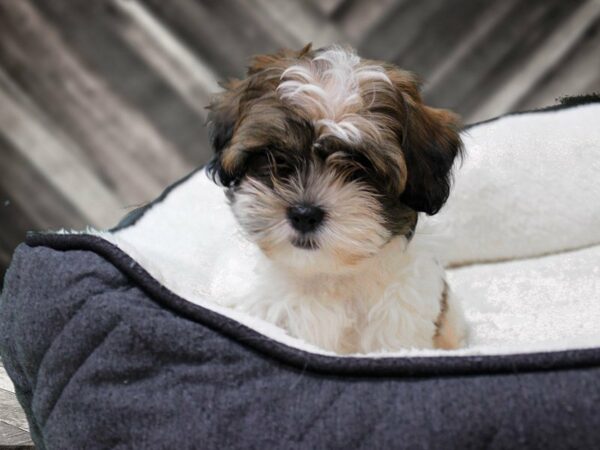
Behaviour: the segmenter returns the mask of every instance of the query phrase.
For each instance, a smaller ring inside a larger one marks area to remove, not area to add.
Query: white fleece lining
[[[464,164],[456,172],[456,186],[445,210],[433,219],[422,218],[419,231],[426,220],[445,230],[435,238],[446,240],[442,253],[446,263],[455,265],[471,261],[507,259],[511,261],[466,266],[448,271],[449,284],[463,303],[470,329],[469,347],[456,351],[406,349],[400,352],[353,356],[369,357],[507,354],[598,347],[600,341],[600,244],[600,213],[600,105],[594,104],[555,111],[509,116],[471,129],[464,135],[467,156]],[[333,354],[289,336],[280,328],[256,318],[218,305],[220,299],[243,295],[251,288],[258,249],[242,237],[221,191],[202,170],[178,186],[161,202],[150,208],[135,225],[115,232],[90,232],[109,241],[127,253],[163,285],[182,298],[240,322],[275,340],[296,348],[319,354]]]

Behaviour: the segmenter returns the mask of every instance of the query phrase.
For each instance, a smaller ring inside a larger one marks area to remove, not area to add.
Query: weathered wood
[[[96,178],[94,174],[79,156],[79,152],[66,140],[56,136],[38,115],[24,95],[6,79],[0,71],[0,104],[4,105],[0,110],[0,131],[12,145],[38,172],[44,178],[88,220],[90,225],[99,226],[108,226],[122,215],[120,203],[108,189]],[[15,192],[15,196],[20,194]]]
[[[19,449],[26,449],[33,448],[33,445],[29,436],[29,433],[17,427],[12,426],[0,421],[0,448],[5,449],[10,449],[14,450]]]
[[[1,287],[4,279],[5,270],[8,266],[15,248],[25,238],[26,230],[31,228],[30,222],[22,211],[21,205],[12,202],[9,196],[7,196],[0,187],[0,282]]]
[[[2,365],[2,361],[0,359],[0,390],[3,390],[14,394],[15,390],[14,386],[5,369]]]
[[[3,268],[7,267],[16,246],[25,239],[25,235],[28,230],[37,230],[66,228],[81,229],[93,221],[86,218],[49,181],[22,152],[13,146],[0,130],[0,189],[0,286],[2,283],[4,272]],[[53,149],[44,144],[43,150]],[[67,165],[69,160],[63,160],[62,164]],[[87,207],[93,207],[98,204],[94,203]],[[68,195],[78,195],[76,191]],[[95,212],[102,213],[102,209]],[[4,115],[0,110],[0,116]],[[52,156],[45,153],[44,156]]]
[[[21,209],[20,213],[31,225],[31,230],[75,226],[85,226],[88,221],[68,200],[69,198],[53,187],[46,173],[38,171],[35,166],[25,154],[23,150],[14,147],[10,142],[6,141],[4,136],[0,135],[0,176],[0,218],[9,213],[13,207],[17,206]],[[44,149],[52,149],[52,147],[44,145]]]
[[[447,52],[443,57],[439,57],[435,63],[425,75],[423,93],[426,99],[429,99],[429,93],[443,84],[446,77],[453,71],[459,70],[459,66],[466,57],[471,54],[480,43],[486,39],[489,35],[513,8],[516,0],[495,1],[487,7],[476,17],[472,17],[472,26],[466,28],[462,22],[461,27],[468,31],[456,45]],[[439,40],[445,39],[445,36],[440,36]]]
[[[366,35],[372,32],[380,22],[384,20],[392,10],[408,0],[373,0],[369,1],[353,0],[348,0],[335,16],[336,23],[354,45],[358,45]]]
[[[361,53],[380,60],[395,61],[398,55],[402,54],[423,32],[422,24],[444,6],[444,2],[437,0],[422,0],[418,2],[410,1],[398,3],[384,18],[365,38],[358,46]]]
[[[141,112],[150,125],[188,162],[195,166],[208,158],[207,134],[204,124],[204,118],[196,112],[199,110],[189,105],[195,101],[184,96],[174,88],[172,83],[153,67],[146,56],[152,50],[143,45],[151,42],[133,43],[130,34],[136,32],[141,33],[140,26],[130,17],[115,6],[116,2],[105,0],[99,0],[92,2],[74,2],[70,0],[56,0],[51,2],[36,1],[34,6],[68,45],[69,49],[84,67],[130,108]],[[200,109],[206,105],[206,100],[200,99]],[[178,59],[173,53],[172,59]]]
[[[59,121],[64,129],[81,147],[90,162],[110,179],[120,197],[129,204],[143,203],[159,193],[165,185],[188,172],[192,166],[185,163],[172,147],[145,118],[141,112],[130,108],[70,52],[69,47],[27,1],[12,2],[0,2],[0,64],[4,64],[8,72],[50,116]]]
[[[217,76],[207,65],[202,62],[149,12],[146,7],[135,0],[116,0],[112,3],[118,11],[129,20],[119,31],[132,48],[154,69],[179,93],[182,99],[204,119],[208,118],[206,108],[212,95],[220,90],[217,81]]]
[[[264,29],[264,25],[249,18],[245,3],[225,0],[210,0],[195,2],[184,0],[174,0],[167,2],[160,0],[143,0],[164,23],[169,27],[191,48],[200,54],[205,55],[205,59],[221,77],[241,76],[244,72],[249,56],[258,53],[268,52],[285,44],[277,41]]]
[[[545,74],[552,70],[554,66],[560,63],[584,34],[587,29],[600,17],[600,3],[596,0],[589,0],[578,8],[572,16],[546,37],[538,50],[520,68],[519,73],[514,73],[491,95],[475,110],[471,113],[467,120],[472,119],[478,120],[490,118],[508,112],[522,100],[535,87]]]
[[[7,391],[9,390],[0,389],[0,422],[16,427],[24,431],[29,431],[29,426],[26,417],[14,393]]]
[[[63,195],[53,187],[50,180],[37,170],[34,165],[18,150],[3,137],[0,130],[0,189],[0,286],[2,283],[4,272],[3,268],[7,266],[17,244],[23,241],[27,230],[38,230],[68,228],[81,229],[90,223]],[[52,147],[43,147],[47,149]]]
[[[343,4],[349,0],[310,0],[316,9],[320,11],[322,15],[328,16],[332,16],[341,8]]]
[[[273,0],[248,0],[247,3],[253,6],[257,14],[260,14],[261,20],[268,24],[271,31],[274,28],[288,33],[290,37],[285,45],[291,48],[300,48],[310,42],[316,48],[333,43],[343,42],[347,40],[345,35],[327,19],[318,14],[311,8],[304,7],[301,3],[295,2],[278,2],[275,6]]]
[[[473,120],[479,120],[472,113],[490,94],[500,87],[511,74],[518,72],[521,66],[531,55],[551,32],[554,27],[558,26],[581,1],[564,2],[560,0],[532,0],[527,2],[517,2],[495,25],[461,62],[448,72],[439,84],[428,91],[428,98],[432,103],[456,109],[465,116],[469,116]]]
[[[4,388],[7,383],[12,387],[12,383],[8,380],[5,371],[0,364],[0,448],[33,448],[29,433],[29,426],[25,414],[20,405],[14,393]]]
[[[517,0],[496,0],[484,2],[477,0],[463,0],[459,9],[454,2],[444,2],[427,17],[423,19],[420,30],[402,51],[398,52],[393,58],[395,62],[420,74],[425,80],[429,79],[431,73],[440,62],[445,61],[448,54],[472,32],[474,27],[466,24],[477,24],[486,13],[496,12],[500,4],[506,9]],[[423,34],[422,29],[431,30]]]
[[[562,61],[554,66],[514,109],[519,110],[524,110],[536,108],[546,104],[550,104],[565,95],[579,95],[600,92],[600,46],[600,19],[596,19],[572,50]]]

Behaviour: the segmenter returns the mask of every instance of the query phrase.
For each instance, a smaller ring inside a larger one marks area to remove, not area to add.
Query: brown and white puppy
[[[465,325],[460,307],[452,297],[426,234],[415,233],[419,213],[436,214],[449,196],[451,166],[462,148],[457,115],[423,105],[415,76],[390,64],[359,58],[351,48],[335,46],[314,50],[309,45],[299,51],[286,51],[254,57],[245,79],[229,81],[211,103],[209,121],[215,156],[208,170],[226,189],[234,215],[248,238],[259,246],[265,256],[258,273],[259,283],[253,296],[233,302],[233,306],[281,326],[292,335],[328,350],[345,354],[397,350],[403,348],[457,348],[464,343]]]

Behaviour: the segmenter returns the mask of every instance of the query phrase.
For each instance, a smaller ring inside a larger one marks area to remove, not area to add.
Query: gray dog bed
[[[446,209],[434,221],[454,239],[440,251],[449,267],[449,282],[464,303],[472,334],[468,348],[451,352],[408,349],[396,354],[336,356],[289,337],[281,330],[227,307],[227,298],[246,290],[256,251],[239,236],[222,195],[200,169],[174,185],[152,204],[131,214],[111,232],[31,234],[17,250],[7,274],[0,307],[0,353],[30,422],[33,439],[38,449],[213,448],[438,448],[442,449],[521,448],[598,448],[600,444],[600,224],[600,126],[600,103],[589,97],[549,109],[504,117],[470,127],[464,134],[468,158],[458,170],[456,185]]]

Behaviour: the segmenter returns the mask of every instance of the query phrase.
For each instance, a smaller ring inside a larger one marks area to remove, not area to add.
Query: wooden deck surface
[[[14,393],[14,387],[12,383],[0,361],[0,449],[24,449],[33,448],[33,444],[29,436],[29,427],[25,415],[20,406]]]
[[[15,246],[24,239],[26,231],[64,228],[109,227],[130,210],[154,198],[167,185],[209,159],[204,108],[219,79],[242,74],[249,56],[283,47],[299,48],[311,40],[317,47],[334,42],[350,42],[365,56],[388,60],[422,75],[426,100],[435,106],[452,108],[462,114],[466,122],[482,120],[503,113],[553,104],[560,95],[600,92],[600,0],[315,0],[293,1],[263,0],[0,0],[0,283]],[[26,422],[17,414],[5,375],[0,375],[0,444],[25,440]]]

